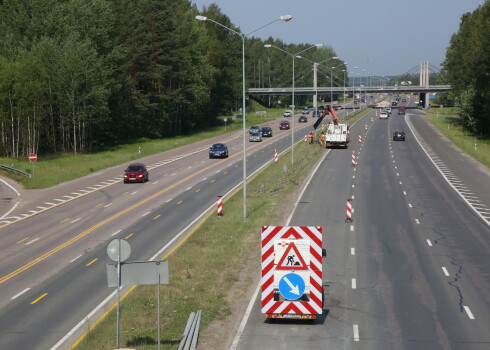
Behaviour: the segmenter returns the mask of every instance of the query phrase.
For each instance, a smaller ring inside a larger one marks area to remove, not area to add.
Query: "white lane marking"
[[[122,231],[123,230],[119,230],[117,231],[110,235],[113,236],[114,236]]]
[[[139,191],[135,191],[131,193],[129,194],[132,195],[133,195],[137,193]]]
[[[79,196],[82,194],[75,192],[70,194],[74,195]]]
[[[401,174],[397,173],[396,172],[396,176],[399,176]]]
[[[352,178],[355,179],[355,175],[354,174]]]
[[[412,204],[410,203],[407,205],[411,208],[412,208]]]
[[[353,194],[352,199],[355,199],[355,196]]]
[[[20,196],[20,193],[12,186],[2,179],[0,179],[0,181],[2,181],[4,183],[14,191],[17,195],[18,196]]]
[[[447,269],[445,268],[447,267],[442,267],[442,269],[444,273],[448,278],[450,275]]]
[[[354,186],[356,185],[352,184],[352,188],[356,187]]]
[[[80,220],[82,218],[78,218],[76,219],[70,222],[73,223],[74,223]]]
[[[191,187],[189,187],[185,190],[189,191],[188,190],[192,189],[192,185]]]
[[[102,207],[106,208],[112,205],[112,203],[110,203],[104,206]]]
[[[415,222],[418,224],[420,224],[420,221],[417,219],[415,219]]]
[[[355,248],[353,247],[351,247],[351,255],[355,255]]]
[[[64,202],[66,200],[58,199],[53,199],[56,201],[60,202]]]
[[[428,245],[431,247],[432,247],[432,244],[430,240],[428,239],[426,240]]]
[[[177,173],[173,173],[172,175],[171,173],[171,176],[175,176],[176,174]]]
[[[75,261],[81,257],[82,257],[82,254],[80,254],[80,255],[71,260],[70,259],[70,263],[74,262]]]
[[[146,212],[146,213],[142,215],[143,217],[148,215],[149,213],[150,215],[150,212]]]
[[[72,196],[68,196],[66,195],[61,197],[65,198],[72,199],[74,198]]]
[[[27,288],[25,289],[12,297],[10,298],[13,300],[17,298],[31,289],[32,288]]]
[[[46,202],[43,204],[54,206],[55,204],[54,203]]]
[[[170,200],[171,202],[173,198],[171,198],[167,200],[166,203],[170,202]]]
[[[89,187],[85,187],[92,191],[95,191],[96,189],[97,188]]]
[[[35,242],[36,241],[40,239],[38,238],[40,237],[36,238],[24,244],[28,245]]]
[[[352,277],[351,284],[352,289],[356,289],[356,280],[357,279],[353,278]]]
[[[29,210],[30,213],[36,213],[39,211]]]
[[[466,311],[467,314],[470,319],[475,319],[475,318],[468,306],[463,306],[465,311]]]
[[[399,181],[399,184],[402,185],[402,181]]]
[[[407,192],[405,191],[402,192],[404,193],[402,194],[407,195]]]
[[[354,231],[354,227],[352,224],[350,227],[350,231]]]
[[[202,180],[202,181],[206,181],[208,178],[207,177]]]
[[[44,210],[47,208],[45,207],[37,206],[36,209]]]
[[[357,324],[355,324],[354,323],[353,328],[354,341],[358,341],[360,340],[359,337],[359,328]]]

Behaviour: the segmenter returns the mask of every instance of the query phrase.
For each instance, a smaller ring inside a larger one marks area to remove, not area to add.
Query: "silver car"
[[[251,142],[260,142],[262,141],[262,137],[261,132],[257,132],[253,131],[255,132],[250,133],[249,140]]]

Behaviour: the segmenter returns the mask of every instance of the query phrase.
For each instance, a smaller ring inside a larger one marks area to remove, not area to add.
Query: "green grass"
[[[26,188],[44,188],[81,177],[102,169],[114,166],[121,165],[121,173],[126,164],[143,157],[155,154],[188,144],[220,135],[225,133],[242,129],[242,119],[233,120],[229,115],[225,130],[225,125],[220,126],[188,136],[181,136],[170,138],[154,140],[142,139],[137,142],[113,147],[108,150],[95,153],[74,155],[69,153],[45,156],[38,153],[38,161],[33,164],[25,158],[0,158],[0,163],[31,174],[34,173],[33,177],[29,178],[3,170],[0,171],[3,176],[9,177],[20,183]],[[252,112],[248,112],[246,121],[247,127],[265,122],[276,118],[282,115],[283,109],[266,109],[259,107],[254,107],[258,110],[266,110],[267,114],[263,115]]]
[[[224,202],[223,207],[224,216],[219,218],[213,213],[169,258],[170,284],[161,287],[162,349],[176,349],[190,313],[199,309],[203,310],[201,330],[215,320],[223,320],[230,314],[231,306],[225,294],[230,290],[246,290],[253,281],[245,279],[241,280],[237,277],[244,268],[253,269],[255,277],[260,275],[260,228],[264,225],[276,225],[285,224],[279,220],[284,215],[282,203],[291,199],[291,194],[309,173],[325,150],[317,145],[301,143],[295,147],[296,162],[292,167],[289,162],[290,155],[283,155],[277,164],[273,163],[253,179],[247,187],[248,218],[244,221],[241,191]],[[137,288],[122,302],[121,315],[121,346],[147,350],[157,349],[156,310],[156,286],[142,286]],[[75,349],[112,349],[115,345],[115,313],[113,310]],[[239,298],[243,301],[244,295],[235,295]]]
[[[459,119],[456,108],[438,108],[429,110],[429,119],[437,129],[445,135],[457,146],[462,150],[480,162],[490,168],[490,139],[488,136],[480,135],[476,135],[466,129],[459,123]]]

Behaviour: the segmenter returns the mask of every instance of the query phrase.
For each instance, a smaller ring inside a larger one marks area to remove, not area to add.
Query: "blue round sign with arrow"
[[[280,279],[279,284],[279,290],[282,296],[286,299],[291,300],[295,300],[300,298],[304,294],[305,290],[305,282],[301,276],[294,273],[290,273],[285,275]]]

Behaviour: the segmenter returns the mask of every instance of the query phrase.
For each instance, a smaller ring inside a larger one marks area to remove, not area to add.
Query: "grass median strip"
[[[199,309],[203,309],[201,339],[206,339],[208,349],[219,349],[226,341],[229,334],[218,334],[207,328],[213,321],[224,322],[231,321],[230,316],[234,307],[233,302],[247,302],[245,292],[251,284],[255,286],[260,275],[260,227],[264,225],[283,225],[287,213],[287,204],[295,199],[295,192],[326,150],[316,145],[301,143],[295,147],[296,162],[292,166],[287,155],[281,156],[278,163],[273,163],[251,181],[247,188],[248,219],[243,220],[242,194],[239,192],[224,202],[225,209],[223,218],[213,214],[169,257],[170,283],[161,287],[162,349],[173,349],[177,348],[189,314]],[[121,346],[140,349],[157,349],[156,293],[155,286],[140,286],[124,299],[121,310]],[[111,312],[107,317],[80,342],[76,349],[111,349],[115,343],[115,313]]]

